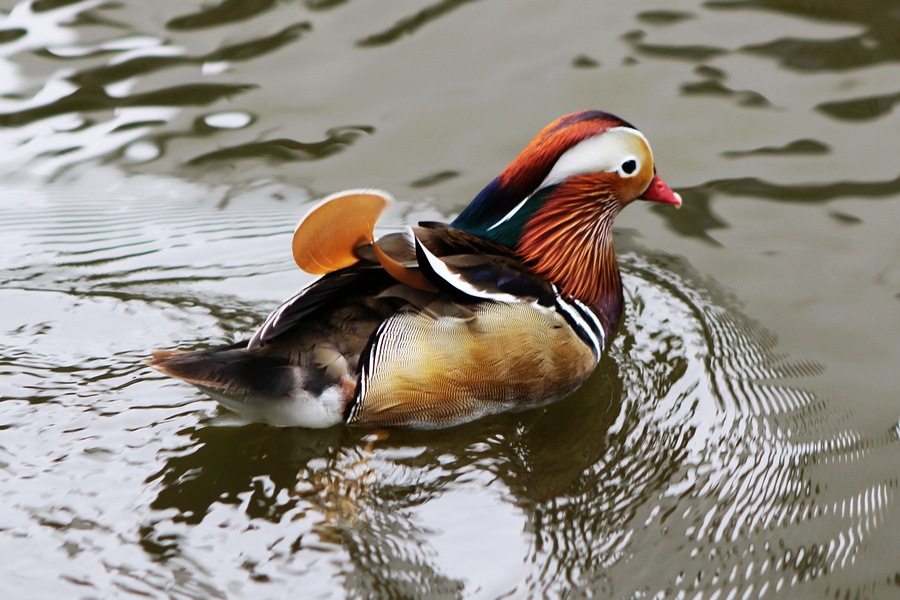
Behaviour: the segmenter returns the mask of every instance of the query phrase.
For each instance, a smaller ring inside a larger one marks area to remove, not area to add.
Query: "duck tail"
[[[261,398],[278,398],[290,394],[297,385],[297,375],[286,357],[270,355],[260,355],[246,351],[242,344],[209,350],[185,352],[166,350],[153,351],[148,362],[150,366],[166,375],[174,377],[196,386],[207,392],[216,392],[233,397],[250,396]]]

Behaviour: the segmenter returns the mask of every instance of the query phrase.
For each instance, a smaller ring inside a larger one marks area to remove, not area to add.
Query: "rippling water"
[[[900,171],[897,159],[900,8],[893,1],[733,1],[623,4],[412,0],[388,5],[341,0],[112,3],[95,0],[38,0],[0,5],[0,417],[0,543],[3,597],[475,597],[894,598],[900,591],[897,494],[900,465],[900,235]],[[591,381],[573,396],[550,407],[436,432],[391,432],[386,438],[343,428],[313,431],[244,424],[184,384],[161,378],[143,363],[150,349],[222,343],[246,336],[277,303],[310,280],[293,266],[288,249],[292,227],[311,200],[342,188],[380,186],[400,197],[384,228],[454,215],[549,119],[583,107],[605,108],[639,124],[654,145],[659,171],[686,199],[681,212],[634,206],[618,219],[617,242],[629,302],[624,326]]]

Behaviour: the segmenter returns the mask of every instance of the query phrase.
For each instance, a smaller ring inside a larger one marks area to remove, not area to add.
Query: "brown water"
[[[595,2],[416,0],[394,2],[255,0],[121,2],[40,0],[4,4],[0,32],[0,546],[0,598],[612,597],[617,598],[900,598],[900,367],[900,5],[894,0]],[[342,188],[384,187],[400,199],[384,223],[386,230],[421,219],[452,217],[551,118],[582,108],[603,108],[636,123],[652,141],[660,174],[685,197],[682,211],[634,205],[618,221],[617,240],[628,297],[626,323],[594,377],[574,396],[546,409],[498,417],[438,433],[394,432],[384,441],[341,428],[313,431],[242,424],[186,385],[161,378],[142,363],[150,349],[227,342],[247,335],[275,305],[310,279],[293,267],[288,249],[291,230],[311,200]]]

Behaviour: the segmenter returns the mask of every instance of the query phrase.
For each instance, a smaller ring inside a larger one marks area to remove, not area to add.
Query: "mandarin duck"
[[[636,198],[680,207],[682,199],[657,176],[648,139],[628,122],[602,111],[583,111],[561,117],[544,128],[497,178],[488,184],[452,223],[423,222],[402,232],[374,238],[374,225],[391,198],[378,190],[354,190],[331,195],[312,208],[295,229],[291,250],[299,267],[321,277],[275,309],[250,339],[221,348],[189,352],[157,351],[149,363],[158,370],[192,384],[245,419],[280,426],[327,427],[341,423],[368,428],[398,427],[437,428],[463,423],[493,413],[543,406],[570,394],[590,376],[621,320],[624,298],[612,237],[613,218]]]

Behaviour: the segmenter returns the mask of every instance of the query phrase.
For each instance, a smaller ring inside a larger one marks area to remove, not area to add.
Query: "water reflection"
[[[896,104],[900,103],[900,92],[890,94],[867,97],[843,101],[826,102],[819,105],[817,109],[834,118],[845,120],[866,120],[879,118],[891,112]]]
[[[47,50],[48,55],[57,58],[76,57],[80,58],[120,52],[114,59],[103,65],[82,69],[66,79],[79,86],[104,86],[135,77],[149,75],[160,70],[186,66],[247,61],[277,50],[300,39],[311,27],[308,22],[301,22],[289,26],[272,35],[222,47],[198,56],[187,56],[186,49],[168,44],[156,39],[137,38],[141,44],[123,44],[123,40],[115,40],[96,46],[55,46]]]
[[[58,3],[21,2],[6,17],[6,36],[0,43],[0,54],[22,61],[22,51],[33,50],[42,70],[48,71],[45,81],[35,80],[40,87],[30,90],[14,77],[7,78],[8,92],[0,102],[0,126],[6,127],[4,144],[17,147],[14,161],[52,175],[74,164],[106,155],[120,156],[129,164],[145,163],[159,159],[165,153],[167,141],[201,134],[210,135],[224,129],[198,117],[206,131],[179,125],[179,115],[186,109],[192,110],[231,102],[239,95],[258,88],[254,82],[198,81],[196,76],[175,85],[149,82],[159,72],[179,73],[175,80],[184,80],[187,73],[200,71],[200,77],[213,78],[227,70],[231,64],[255,60],[279,50],[299,40],[312,26],[305,20],[281,27],[278,31],[238,42],[224,43],[208,52],[192,53],[190,39],[170,41],[154,35],[122,33],[123,26],[114,18],[115,7],[90,0]],[[229,25],[272,9],[275,2],[224,2],[192,15],[171,19],[167,25],[174,32]],[[315,144],[308,156],[321,156]],[[287,144],[305,144],[291,140],[279,140]]]
[[[197,525],[228,506],[229,520],[265,521],[289,530],[270,553],[256,557],[254,565],[291,564],[326,547],[344,558],[336,574],[350,595],[458,595],[481,584],[477,569],[465,579],[446,571],[440,531],[424,525],[433,507],[481,482],[476,501],[490,520],[521,512],[523,533],[506,551],[518,555],[517,565],[529,565],[514,594],[563,595],[586,589],[612,593],[631,577],[639,577],[652,590],[774,590],[823,576],[852,560],[890,498],[889,488],[880,483],[857,498],[843,498],[838,509],[817,464],[856,456],[865,443],[829,414],[823,402],[801,388],[764,382],[804,379],[819,373],[818,365],[779,358],[771,334],[718,302],[669,257],[625,256],[630,308],[623,333],[590,382],[570,399],[542,410],[501,416],[442,432],[391,432],[385,440],[342,428],[323,431],[279,430],[262,427],[200,427],[182,431],[191,442],[148,481],[161,489],[151,507],[169,517],[146,524],[143,534],[147,551],[170,558],[196,546],[192,533],[176,524]],[[785,542],[781,533],[811,522],[828,522],[803,541]],[[472,569],[487,556],[473,546],[462,567]],[[737,579],[726,572],[737,559],[748,567]],[[226,539],[245,534],[232,524],[219,534]],[[458,526],[471,516],[461,513],[446,517]],[[705,557],[692,572],[689,567],[698,555]]]
[[[351,144],[363,134],[372,134],[375,128],[364,126],[348,126],[329,129],[324,140],[315,142],[301,142],[290,139],[275,139],[262,142],[251,142],[210,152],[193,158],[187,164],[191,166],[197,166],[216,161],[229,161],[244,159],[258,159],[279,162],[291,162],[324,159],[342,150]]]
[[[167,139],[192,140],[199,135],[225,135],[225,130],[213,126],[201,132],[202,113],[235,111],[256,115],[288,90],[257,78],[254,68],[317,34],[313,24],[316,14],[348,6],[345,1],[305,2],[302,9],[266,0],[250,2],[219,1],[178,15],[182,7],[171,5],[163,31],[141,30],[129,24],[145,21],[142,7],[110,5],[92,0],[58,2],[18,2],[0,25],[0,54],[29,72],[29,81],[21,81],[18,70],[5,67],[0,123],[9,128],[0,138],[8,146],[24,146],[14,157],[19,164],[43,161],[45,174],[103,156],[131,165],[157,162],[167,156]],[[709,14],[683,10],[642,10],[634,16],[642,28],[629,31],[621,38],[632,47],[633,56],[624,57],[627,64],[656,59],[694,62],[699,80],[680,84],[684,96],[729,98],[742,107],[774,107],[778,105],[760,90],[728,85],[729,69],[718,66],[726,56],[736,53],[777,59],[785,67],[796,71],[829,73],[884,66],[900,53],[894,30],[900,17],[890,4],[874,0],[850,7],[841,2],[818,2],[815,18],[836,28],[832,39],[791,37],[788,17],[807,15],[808,5],[790,0],[747,0],[705,3],[704,10],[737,15],[759,14],[761,10],[786,15],[772,41],[770,32],[750,33],[735,41],[713,35],[715,28],[702,26]],[[349,126],[331,123],[323,140],[310,142],[311,132],[272,139],[267,124],[254,135],[213,143],[239,155],[284,161],[322,160],[353,141],[352,132],[372,133],[372,125]],[[897,89],[868,85],[849,94],[836,88],[816,104],[820,113],[839,120],[875,120],[891,113],[898,102]],[[427,4],[398,19],[391,27],[356,40],[357,47],[379,48],[418,32],[427,25],[462,10],[475,10],[472,0],[449,0]],[[203,162],[215,154],[208,145],[175,157],[175,163]],[[596,67],[604,63],[603,57],[581,54],[573,61],[575,66]],[[657,32],[676,31],[680,34],[658,36]],[[799,146],[786,149],[792,153],[804,151]],[[150,143],[130,147],[138,140]],[[254,100],[241,98],[251,92]]]
[[[824,203],[843,197],[858,197],[890,201],[900,193],[900,175],[892,180],[882,181],[853,181],[822,184],[780,185],[754,178],[715,180],[693,187],[679,188],[679,192],[685,200],[684,208],[676,212],[654,210],[667,221],[672,229],[683,235],[700,239],[712,245],[719,245],[712,235],[715,230],[729,227],[728,223],[718,216],[712,204],[712,198],[717,195],[758,198],[791,203]],[[761,149],[737,155],[781,153],[774,150]]]
[[[413,34],[429,23],[450,13],[468,4],[475,2],[477,0],[442,0],[424,8],[409,16],[403,18],[386,30],[369,36],[357,42],[358,46],[365,48],[383,46],[394,42],[403,37]]]
[[[211,3],[194,14],[177,17],[170,20],[166,23],[166,27],[172,30],[194,30],[247,20],[273,8],[277,4],[275,0],[225,0],[216,4]]]
[[[777,156],[782,155],[786,156],[791,155],[811,155],[826,154],[831,150],[828,146],[821,142],[810,139],[803,139],[799,140],[795,140],[781,147],[762,147],[749,150],[737,150],[724,152],[723,155],[730,158],[737,158],[756,155],[770,155]]]
[[[836,71],[869,66],[884,62],[896,61],[900,48],[900,42],[896,33],[900,22],[900,12],[895,4],[879,0],[862,0],[851,5],[839,0],[822,0],[815,3],[814,13],[816,19],[841,23],[853,23],[862,26],[864,31],[856,35],[837,40],[826,40],[783,38],[768,43],[751,46],[746,50],[779,58],[784,66],[803,71],[816,71],[823,70]],[[803,17],[810,13],[809,3],[803,0],[741,0],[733,2],[711,2],[710,5],[731,9],[757,8],[778,11]]]
[[[888,373],[866,370],[867,363],[892,365],[898,274],[890,224],[900,185],[887,131],[897,115],[897,10],[891,2],[714,1],[673,11],[638,2],[630,13],[596,4],[564,9],[550,2],[510,9],[492,2],[421,0],[388,9],[344,0],[113,3],[91,0],[15,2],[0,25],[0,167],[7,205],[0,223],[0,408],[0,477],[6,477],[1,543],[8,552],[5,585],[43,597],[140,595],[153,597],[402,596],[733,596],[891,597],[899,584],[895,574],[898,427]],[[266,310],[303,282],[283,243],[314,189],[326,193],[345,185],[382,185],[414,203],[389,216],[394,227],[452,212],[523,142],[525,124],[600,101],[626,103],[659,142],[666,172],[682,178],[683,210],[643,213],[640,231],[665,223],[669,236],[646,244],[700,257],[701,275],[685,261],[637,247],[622,231],[629,311],[620,337],[589,384],[564,403],[438,433],[394,432],[385,440],[338,428],[322,432],[228,425],[209,400],[155,376],[143,363],[148,348],[230,341],[252,330]],[[816,259],[770,260],[775,274],[750,281],[777,301],[761,327],[709,279],[741,265],[738,256],[785,254],[797,244]],[[822,307],[786,358],[767,327],[788,322],[812,302]],[[827,369],[799,359],[823,340],[845,353]],[[820,395],[853,379],[860,395]],[[753,226],[769,233],[766,249],[757,246]]]
[[[38,107],[25,109],[0,115],[0,126],[9,127],[16,127],[65,114],[74,113],[90,113],[131,107],[150,106],[171,107],[192,106],[206,106],[224,98],[230,98],[237,94],[248,91],[252,86],[237,84],[189,84],[127,96],[118,97],[109,95],[106,90],[98,86],[84,86],[58,99]]]

